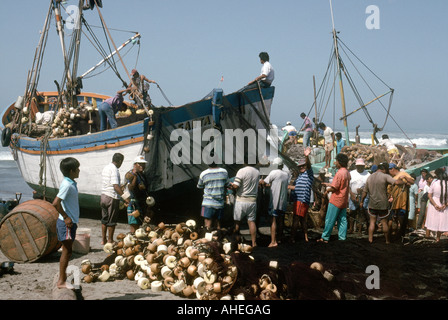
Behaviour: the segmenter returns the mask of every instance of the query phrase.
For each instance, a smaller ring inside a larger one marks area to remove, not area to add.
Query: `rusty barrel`
[[[60,248],[60,243],[57,238],[56,225],[59,214],[52,204],[43,200],[29,200],[17,206],[4,217],[0,223],[0,249],[7,258],[15,262],[21,263],[32,262],[55,251]]]

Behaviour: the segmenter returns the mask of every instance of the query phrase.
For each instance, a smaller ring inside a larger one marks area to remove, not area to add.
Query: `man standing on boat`
[[[129,86],[128,85],[128,90],[131,90],[131,97],[136,103],[140,108],[151,107],[151,101],[150,97],[148,93],[149,89],[149,83],[157,84],[155,80],[150,80],[145,76],[140,74],[135,68],[131,72],[131,82]]]
[[[301,130],[299,130],[304,132],[303,137],[303,146],[304,148],[309,147],[311,147],[311,138],[313,131],[313,126],[311,120],[307,117],[305,113],[302,112],[300,116],[304,121],[304,124]]]
[[[259,81],[262,88],[266,88],[270,87],[275,77],[275,73],[273,68],[269,61],[269,54],[266,52],[261,52],[259,55],[260,61],[262,65],[261,74],[252,81],[248,82],[248,86],[251,86],[255,84]]]
[[[115,116],[118,111],[122,108],[124,100],[123,97],[127,93],[127,89],[116,92],[118,93],[115,96],[107,99],[102,103],[98,107],[100,118],[100,131],[106,130],[108,121],[110,125],[110,129],[114,129],[118,126],[117,121]]]
[[[387,147],[386,148],[388,153],[392,158],[391,160],[395,160],[399,158],[399,153],[398,149],[395,144],[391,141],[387,134],[383,134],[385,135],[382,135],[382,140],[378,145]]]
[[[282,131],[286,131],[288,134],[289,140],[288,138],[288,143],[291,144],[297,144],[297,130],[292,124],[289,120],[286,124],[286,126],[282,128]]]
[[[325,152],[325,168],[330,168],[331,162],[331,155],[334,148],[335,135],[334,134],[333,130],[329,127],[328,127],[322,122],[320,123],[319,124],[319,128],[323,130],[323,134],[325,142],[325,148],[324,146]]]

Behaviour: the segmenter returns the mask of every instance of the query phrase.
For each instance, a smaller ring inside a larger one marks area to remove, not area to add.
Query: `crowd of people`
[[[210,232],[220,229],[225,213],[225,207],[232,205],[233,233],[239,236],[242,221],[247,220],[252,246],[257,247],[257,217],[261,204],[258,198],[262,189],[268,196],[267,212],[270,218],[270,247],[275,248],[285,240],[285,216],[288,210],[288,205],[292,204],[292,219],[289,243],[297,241],[297,231],[301,225],[305,243],[309,241],[307,221],[310,208],[320,207],[325,217],[324,229],[317,242],[328,243],[333,232],[337,227],[337,239],[344,241],[348,233],[360,231],[366,226],[369,242],[373,243],[375,231],[382,231],[387,244],[395,239],[402,239],[407,232],[413,229],[421,232],[425,226],[425,236],[430,238],[431,232],[435,232],[435,241],[439,241],[442,234],[448,235],[448,175],[446,167],[435,170],[433,175],[423,168],[419,177],[412,176],[399,168],[395,163],[382,163],[371,167],[370,172],[366,170],[364,159],[356,159],[356,170],[349,171],[347,167],[349,159],[341,150],[345,143],[340,133],[336,133],[322,122],[317,124],[302,113],[304,157],[296,163],[298,174],[293,175],[280,158],[274,159],[271,164],[273,168],[267,176],[262,176],[257,165],[250,163],[246,154],[244,166],[230,179],[227,170],[212,162],[198,177],[197,188],[204,190],[200,213],[205,231]],[[147,162],[142,155],[134,159],[133,166],[125,175],[125,182],[121,181],[119,169],[124,161],[124,154],[116,153],[102,172],[101,212],[102,244],[114,243],[114,232],[118,221],[121,201],[125,204],[130,232],[134,233],[142,223],[150,221],[154,215],[151,207],[155,201],[148,193],[148,182],[145,173]],[[61,288],[70,286],[66,281],[66,271],[71,255],[80,213],[76,180],[80,172],[80,163],[74,157],[61,160],[60,169],[64,177],[53,205],[59,213],[57,224],[58,239],[62,244],[62,252],[60,260],[60,271],[57,286]],[[101,130],[105,130],[108,120],[111,127],[116,126],[114,115],[123,102],[123,94],[130,93],[138,96],[137,100],[147,105],[151,103],[146,83],[155,83],[133,69],[131,85],[100,105]],[[311,151],[313,132],[324,136],[325,156],[325,166],[315,177],[309,157]],[[258,56],[263,65],[260,76],[249,82],[247,86],[261,85],[268,88],[274,79],[274,70],[269,62],[269,56],[265,51]],[[337,150],[334,163],[337,172],[329,182],[326,173],[331,164],[331,155],[337,141]],[[297,144],[297,130],[289,121],[283,130],[287,131],[291,143]],[[394,155],[397,150],[384,135],[382,144],[387,146],[389,154]],[[227,200],[230,194],[235,200],[231,205]]]

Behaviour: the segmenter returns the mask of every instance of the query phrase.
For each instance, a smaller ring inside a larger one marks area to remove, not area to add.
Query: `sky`
[[[318,89],[324,78],[333,44],[330,0],[280,0],[276,1],[254,0],[167,0],[163,1],[141,0],[103,0],[102,14],[117,46],[132,36],[132,32],[123,32],[117,30],[136,31],[143,35],[139,46],[135,44],[130,52],[127,47],[121,52],[128,71],[136,67],[143,74],[157,82],[170,102],[177,106],[199,100],[215,88],[221,87],[226,94],[237,91],[260,74],[261,66],[258,55],[262,51],[268,52],[275,71],[274,85],[276,89],[271,114],[271,122],[281,127],[289,120],[296,126],[303,124],[299,113],[315,114],[313,76]],[[391,88],[395,89],[389,118],[385,130],[411,132],[420,131],[448,133],[446,124],[448,105],[446,94],[448,83],[448,25],[446,21],[448,0],[332,0],[335,28],[340,39],[382,82],[361,66],[351,67],[351,58],[341,57],[351,75],[366,74],[366,80],[372,80],[372,89],[376,95],[384,94]],[[50,1],[35,0],[7,1],[1,0],[3,16],[0,22],[0,75],[0,113],[24,93],[27,74],[30,68]],[[62,55],[53,19],[38,91],[56,91],[54,81],[62,79]],[[321,120],[334,129],[342,130],[339,84],[336,81],[336,95],[318,96],[320,110],[327,106]],[[109,69],[97,76],[83,80],[84,91],[112,95],[121,88],[121,82]],[[79,73],[83,73],[102,59],[83,34]],[[389,101],[388,95],[382,104],[370,104],[367,109],[374,122],[383,125]],[[358,124],[361,130],[371,131],[372,126],[367,120],[365,113],[361,111],[348,118],[348,126],[352,132]],[[359,108],[359,103],[350,94],[350,85],[343,79],[347,113]],[[168,106],[167,102],[157,87],[152,85],[150,92],[154,104]],[[375,97],[359,77],[359,91],[364,102],[370,101]],[[100,26],[96,9],[84,11],[84,16],[91,26]],[[104,43],[104,34],[100,28],[94,28],[98,38]],[[124,68],[119,65],[118,69],[123,79],[127,77]],[[375,11],[366,11],[371,4],[377,7]],[[74,5],[79,1],[70,0],[65,6]],[[70,19],[70,14],[63,12],[63,19]],[[65,28],[66,35],[70,35],[72,30]]]

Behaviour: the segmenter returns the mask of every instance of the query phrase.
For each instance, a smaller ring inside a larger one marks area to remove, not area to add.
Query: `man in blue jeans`
[[[109,122],[111,130],[112,129],[116,128],[118,125],[116,120],[115,115],[123,106],[125,106],[123,97],[130,89],[126,89],[117,92],[116,96],[107,99],[102,103],[98,107],[100,118],[100,131],[106,130],[107,126],[107,121]]]
[[[303,147],[310,147],[311,145],[310,141],[313,131],[313,126],[311,120],[307,117],[305,113],[302,112],[300,116],[304,120],[304,124],[300,131],[302,131],[304,132],[303,137]]]

